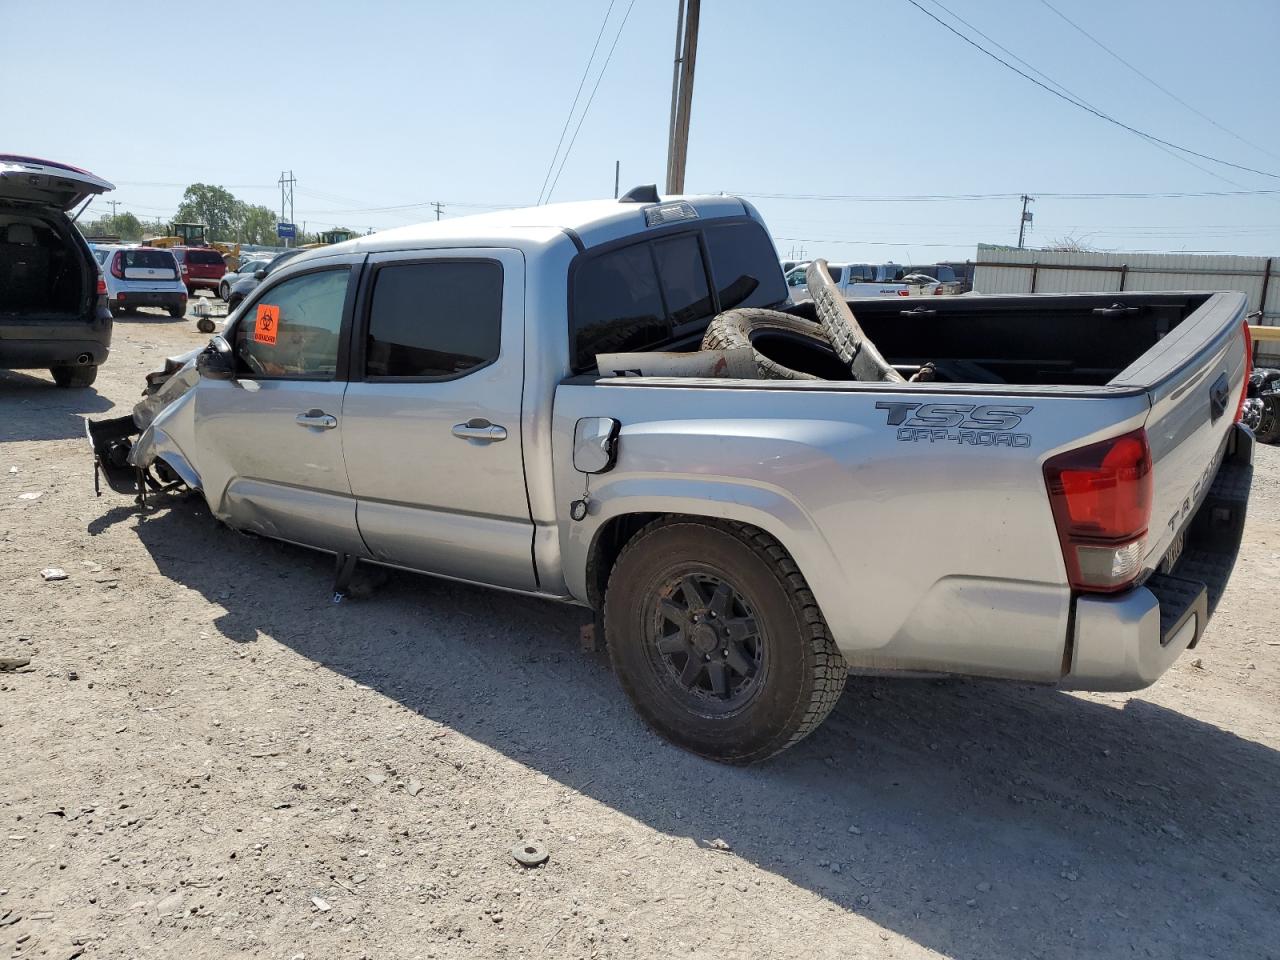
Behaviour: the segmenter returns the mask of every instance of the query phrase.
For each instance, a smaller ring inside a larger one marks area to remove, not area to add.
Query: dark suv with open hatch
[[[65,164],[0,153],[0,369],[48,369],[59,387],[87,387],[95,381],[98,366],[108,358],[113,320],[107,306],[105,284],[89,246],[75,225],[71,211],[92,196],[114,189],[112,184],[86,171]]]

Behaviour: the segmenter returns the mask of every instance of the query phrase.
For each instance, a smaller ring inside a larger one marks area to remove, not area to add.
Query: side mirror
[[[265,279],[267,275],[267,271],[264,269],[260,269],[255,271],[253,275],[256,280],[261,281]]]
[[[579,418],[575,427],[573,454],[573,466],[579,471],[586,474],[600,474],[612,469],[616,461],[617,451],[617,440],[621,422],[615,419],[599,417]]]
[[[235,375],[235,358],[230,346],[222,336],[216,336],[198,356],[196,362],[196,368],[201,378],[213,380],[232,380]]]

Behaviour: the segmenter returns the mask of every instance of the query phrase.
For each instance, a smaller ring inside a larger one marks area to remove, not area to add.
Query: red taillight
[[[118,279],[125,279],[123,267],[123,254],[120,250],[113,254],[110,268],[111,274]]]
[[[1247,319],[1243,325],[1243,331],[1245,351],[1245,361],[1243,382],[1235,416],[1235,423],[1242,420],[1244,407],[1247,396],[1252,368],[1252,338]]]
[[[97,297],[106,295],[107,291],[105,280],[100,270],[97,275],[96,292]]]
[[[1071,587],[1082,591],[1113,592],[1128,587],[1141,571],[1152,504],[1152,460],[1145,430],[1140,430],[1058,455],[1045,462],[1044,475]]]
[[[899,289],[897,292],[899,296],[910,296],[909,290],[905,289]]]

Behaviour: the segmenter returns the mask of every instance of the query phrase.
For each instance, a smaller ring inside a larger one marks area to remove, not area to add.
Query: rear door
[[[206,282],[220,280],[226,271],[226,264],[224,258],[215,250],[211,248],[189,248],[186,253],[187,275],[189,281],[201,280]]]
[[[525,486],[520,417],[523,382],[524,262],[521,252],[510,249],[462,249],[371,256],[357,314],[352,373],[341,411],[347,470],[357,502],[359,530],[373,557],[382,562],[471,581],[525,590],[537,588],[532,559],[533,532]]]
[[[0,199],[21,200],[68,211],[88,197],[115,189],[112,184],[84,170],[55,162],[16,155],[0,154]]]
[[[237,359],[237,380],[201,380],[196,405],[196,437],[203,460],[199,465],[209,501],[234,527],[335,552],[363,553],[355,519],[355,508],[343,458],[342,396],[346,388],[347,342],[360,256],[323,259],[304,272],[283,277],[258,291],[228,336]]]
[[[139,247],[119,251],[121,269],[127,290],[149,292],[172,292],[175,288],[174,284],[179,281],[179,268],[171,251],[155,248]]]

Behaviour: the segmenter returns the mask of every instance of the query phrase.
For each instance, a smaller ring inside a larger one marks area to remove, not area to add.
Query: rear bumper
[[[109,351],[109,337],[106,341],[90,339],[0,341],[0,369],[45,369],[57,366],[76,365],[78,360],[86,355],[90,358],[88,364],[100,365],[106,361]]]
[[[221,277],[192,277],[188,275],[182,279],[189,292],[201,288],[217,291],[221,282]]]
[[[156,306],[161,307],[184,306],[188,299],[188,294],[185,288],[180,291],[168,292],[146,291],[120,291],[114,299],[109,300],[109,307],[114,310],[123,307],[133,307]]]
[[[1183,651],[1197,644],[1218,602],[1234,567],[1242,536],[1252,476],[1253,436],[1246,428],[1237,426],[1229,439],[1226,454],[1208,494],[1187,527],[1185,545],[1180,558],[1168,572],[1155,573],[1141,586],[1114,596],[1082,596],[1075,598],[1071,669],[1062,682],[1066,688],[1105,691],[1130,691],[1145,688],[1156,681]]]

